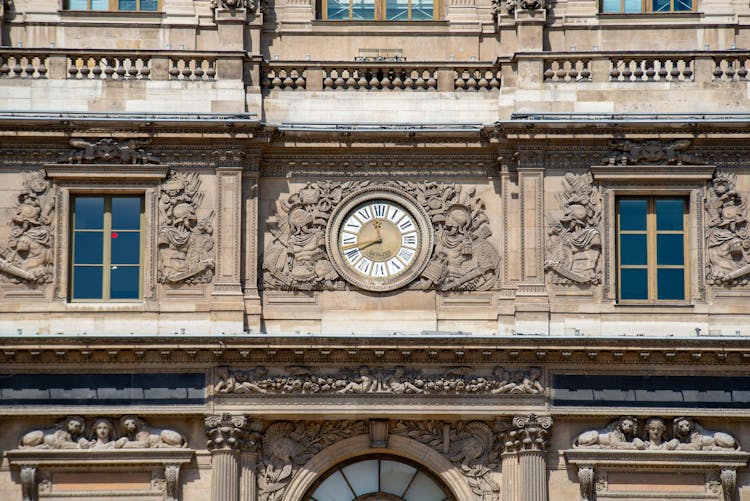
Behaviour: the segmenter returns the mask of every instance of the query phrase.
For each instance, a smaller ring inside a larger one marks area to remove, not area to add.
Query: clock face
[[[417,277],[427,263],[432,245],[432,234],[429,219],[423,209],[398,191],[381,188],[353,195],[343,201],[334,214],[329,228],[327,242],[333,265],[344,279],[361,288],[373,291],[388,291],[404,286]]]
[[[384,200],[376,200],[363,203],[353,209],[345,218],[341,227],[338,248],[344,259],[344,263],[353,271],[365,277],[382,278],[399,276],[410,268],[416,257],[420,242],[420,236],[414,218],[401,205]]]

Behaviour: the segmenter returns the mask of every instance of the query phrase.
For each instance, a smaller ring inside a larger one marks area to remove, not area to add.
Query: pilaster
[[[243,450],[247,450],[246,443],[248,439],[248,421],[246,417],[241,415],[231,415],[226,413],[221,415],[214,415],[206,417],[205,421],[207,441],[206,447],[211,453],[212,462],[211,501],[240,501],[240,460]],[[243,498],[243,501],[252,501],[252,498]],[[243,475],[243,480],[247,481],[247,475]]]
[[[219,151],[215,153],[216,169],[216,205],[217,209],[216,240],[217,244],[216,261],[216,274],[214,282],[214,297],[220,297],[225,302],[232,296],[241,297],[240,272],[240,261],[241,241],[240,237],[242,176],[244,153],[239,151]]]
[[[259,246],[263,244],[258,242],[259,230],[258,214],[260,153],[250,159],[242,173],[242,184],[245,221],[243,226],[244,236],[244,252],[245,256],[244,271],[244,289],[245,327],[251,330],[259,330],[262,307],[258,288]]]
[[[553,422],[551,417],[532,414],[525,416],[516,416],[499,437],[503,444],[503,452],[501,456],[502,473],[503,477],[502,486],[503,501],[547,501],[548,495],[546,464],[546,453],[548,446],[548,439]]]

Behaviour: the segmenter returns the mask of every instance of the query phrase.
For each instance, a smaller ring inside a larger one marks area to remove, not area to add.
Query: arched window
[[[399,458],[371,457],[367,458],[358,458],[353,461],[341,464],[330,470],[312,487],[305,501],[454,501],[453,497],[435,477],[423,469]]]

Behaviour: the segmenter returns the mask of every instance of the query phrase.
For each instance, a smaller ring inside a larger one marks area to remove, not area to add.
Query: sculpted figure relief
[[[496,286],[498,281],[500,256],[496,248],[488,239],[492,234],[483,201],[477,197],[473,188],[467,190],[455,185],[431,182],[421,183],[388,181],[382,184],[403,190],[421,205],[430,216],[436,237],[429,263],[418,279],[411,283],[410,288],[450,291],[488,290]],[[333,210],[346,195],[369,186],[369,182],[326,182],[308,184],[285,200],[278,200],[275,214],[267,222],[274,241],[266,248],[263,262],[263,284],[266,289],[287,290],[342,290],[346,285],[331,264],[325,245],[325,232]]]
[[[707,249],[707,283],[718,285],[746,285],[750,279],[750,230],[748,226],[746,199],[736,189],[736,175],[728,172],[717,172],[709,188],[705,205],[707,216],[706,241]]]
[[[282,499],[288,483],[300,467],[325,448],[343,439],[368,433],[369,427],[365,421],[343,421],[301,422],[280,421],[271,424],[264,433],[262,444],[262,452],[258,469],[258,493],[260,501],[278,501]]]
[[[161,163],[157,158],[147,153],[142,147],[150,143],[149,139],[130,139],[122,142],[112,138],[104,138],[97,141],[74,138],[68,142],[75,150],[64,157],[60,162],[64,163],[79,164],[111,163],[122,164],[157,164]]]
[[[605,158],[605,162],[611,165],[662,165],[705,164],[706,162],[697,157],[683,152],[690,146],[690,139],[679,139],[668,142],[657,140],[652,140],[636,142],[627,140],[621,141],[615,141],[611,144],[613,149],[609,157]]]
[[[593,184],[593,178],[590,172],[582,175],[566,173],[563,182],[565,189],[559,198],[563,213],[557,218],[549,217],[552,221],[549,225],[546,247],[547,253],[545,264],[548,279],[551,283],[563,285],[576,284],[598,284],[601,280],[600,258],[602,241],[599,226],[601,219],[601,204],[598,191]]]
[[[604,430],[593,430],[582,433],[577,437],[573,445],[574,448],[610,449],[667,450],[735,451],[741,448],[734,437],[724,432],[706,430],[691,417],[678,417],[673,420],[672,436],[667,435],[669,431],[664,419],[657,417],[650,418],[645,422],[642,437],[638,437],[637,420],[629,416],[623,416],[614,421]]]
[[[179,433],[170,429],[156,428],[149,426],[145,420],[137,416],[131,415],[122,416],[119,422],[124,433],[125,442],[123,444],[122,448],[183,448],[187,447],[187,443],[184,437]]]
[[[71,449],[88,448],[89,442],[84,436],[85,420],[78,416],[68,416],[60,421],[52,428],[40,430],[32,430],[23,435],[20,441],[19,448],[24,449],[28,448],[45,449]]]
[[[158,278],[161,283],[184,283],[191,284],[211,282],[215,268],[212,214],[198,221],[197,212],[204,195],[200,190],[200,181],[197,171],[189,174],[171,171],[162,187],[158,204],[160,221],[158,240],[158,249],[159,263]]]
[[[441,372],[429,373],[404,367],[384,368],[373,368],[364,366],[357,369],[341,369],[337,372],[325,373],[314,373],[309,369],[301,367],[288,367],[284,374],[269,374],[269,369],[264,367],[232,371],[225,367],[218,369],[214,392],[218,394],[245,394],[249,393],[283,395],[306,394],[345,394],[448,395],[470,394],[543,395],[545,390],[542,381],[542,370],[535,367],[525,370],[507,370],[501,367],[494,368],[491,374],[478,374],[474,368],[454,367]]]
[[[46,283],[52,281],[53,241],[53,220],[55,205],[54,197],[45,172],[41,170],[27,174],[24,185],[11,212],[10,233],[7,247],[0,250],[0,270],[5,272],[13,282]]]

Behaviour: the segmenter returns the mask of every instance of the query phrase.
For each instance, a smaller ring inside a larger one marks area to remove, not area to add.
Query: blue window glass
[[[74,253],[74,264],[102,264],[103,260],[103,233],[96,231],[94,232],[76,232],[74,239],[75,252]]]
[[[66,10],[87,10],[88,6],[87,0],[66,0]]]
[[[157,11],[158,9],[158,0],[140,0],[140,11]]]
[[[412,0],[412,14],[411,19],[414,21],[419,21],[432,20],[435,18],[434,13],[434,5],[433,0]]]
[[[602,11],[605,13],[620,13],[621,0],[603,0],[602,7]]]
[[[101,266],[74,266],[73,289],[73,297],[77,299],[101,299],[102,295],[102,272],[103,270]]]
[[[621,264],[626,265],[647,265],[647,234],[622,234],[620,238],[620,254]]]
[[[98,197],[79,197],[75,199],[74,208],[75,217],[74,220],[75,230],[85,229],[102,229],[104,222],[104,198]]]
[[[681,300],[685,299],[684,269],[680,268],[662,268],[657,271],[658,300]]]
[[[140,269],[136,266],[122,266],[112,265],[110,272],[111,289],[110,294],[110,299],[137,299],[139,296],[139,285]]]
[[[355,20],[375,20],[375,5],[374,0],[352,0],[352,18]]]
[[[109,10],[109,0],[91,0],[91,10],[94,11],[104,11]]]
[[[621,199],[619,203],[620,231],[646,231],[647,200],[643,199]]]
[[[111,233],[111,264],[138,264],[140,261],[140,234],[136,232],[112,232]]]
[[[683,234],[659,234],[655,237],[657,238],[657,265],[684,265],[684,249]]]
[[[118,0],[118,10],[125,11],[132,11],[136,10],[137,6],[137,0]]]
[[[386,0],[386,19],[390,21],[398,21],[396,20],[407,21],[408,19],[408,0]]]
[[[652,0],[652,12],[666,12],[670,11],[670,0]]]
[[[645,269],[631,269],[623,268],[620,273],[621,279],[621,299],[630,300],[648,300],[648,271]]]
[[[117,197],[112,199],[112,230],[134,230],[140,228],[141,199],[136,197]]]
[[[624,5],[623,13],[640,13],[643,9],[641,0],[623,0],[623,7]]]
[[[674,6],[674,10],[677,11],[692,11],[693,9],[693,5],[692,0],[675,0]]]
[[[349,20],[349,2],[345,0],[328,0],[327,9],[327,19],[332,20]]]
[[[655,202],[656,211],[657,231],[679,231],[683,230],[684,200],[680,199],[657,199]]]

